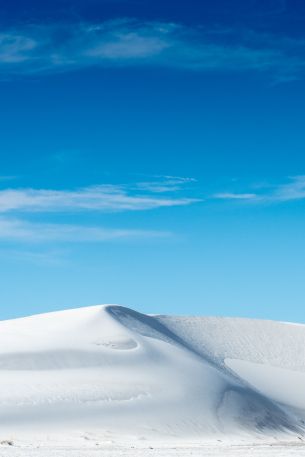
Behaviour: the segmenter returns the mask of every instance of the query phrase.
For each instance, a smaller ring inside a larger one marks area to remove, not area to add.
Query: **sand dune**
[[[114,305],[104,305],[52,313],[0,322],[0,417],[2,434],[31,433],[46,430],[50,432],[96,431],[106,436],[130,437],[135,440],[147,439],[166,440],[194,440],[283,439],[302,439],[304,434],[305,402],[304,386],[305,376],[305,326],[264,321],[228,318],[205,318],[144,315],[130,309]]]

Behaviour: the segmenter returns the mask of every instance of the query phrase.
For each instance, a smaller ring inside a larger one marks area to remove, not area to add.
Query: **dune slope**
[[[305,374],[305,326],[241,319],[172,317],[144,315],[130,309],[114,305],[104,305],[39,315],[0,323],[0,420],[2,429],[95,430],[138,437],[181,438],[200,438],[236,436],[243,437],[279,436],[300,437],[304,434],[305,399],[303,389]]]

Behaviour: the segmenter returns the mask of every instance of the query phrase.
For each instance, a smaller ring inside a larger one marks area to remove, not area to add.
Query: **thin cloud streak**
[[[16,211],[45,212],[52,211],[56,212],[65,211],[99,211],[103,212],[120,211],[139,211],[148,210],[165,207],[182,206],[188,205],[200,201],[199,199],[174,196],[170,197],[156,196],[150,194],[156,192],[141,192],[143,193],[131,192],[127,186],[101,185],[75,190],[24,189],[6,189],[0,191],[0,213]],[[172,188],[167,190],[174,191],[178,189],[172,186]]]
[[[231,193],[227,192],[229,193],[219,193],[214,195],[213,198],[223,200],[243,200],[256,199],[257,197],[257,195],[253,193]]]
[[[10,262],[17,263],[23,262],[39,266],[48,267],[60,267],[69,266],[73,265],[68,257],[70,252],[65,249],[55,249],[49,246],[45,250],[39,243],[39,250],[37,250],[37,246],[26,244],[27,249],[22,249],[19,245],[19,249],[13,249],[9,248],[4,249],[0,249],[0,258]]]
[[[301,175],[299,176],[294,176],[289,178],[289,182],[271,186],[262,187],[259,193],[243,193],[225,192],[212,195],[212,199],[221,200],[240,200],[251,203],[282,203],[299,200],[305,200],[305,175]]]
[[[194,179],[188,178],[166,176],[159,177],[149,183],[138,183],[126,185],[116,185],[106,184],[71,190],[38,189],[28,188],[19,189],[13,188],[0,190],[0,236],[0,240],[31,243],[68,242],[103,242],[113,240],[128,239],[157,238],[171,236],[170,232],[154,230],[149,230],[117,228],[107,228],[99,226],[78,225],[61,223],[31,222],[24,218],[25,213],[32,215],[36,213],[81,213],[83,221],[88,212],[98,212],[107,213],[111,212],[142,211],[168,207],[189,205],[201,200],[193,198],[180,196],[181,191],[185,190],[186,184],[192,183]]]
[[[280,201],[284,202],[287,201],[305,199],[305,176],[296,176],[289,178],[291,182],[278,186],[270,197],[275,201]]]
[[[159,180],[140,182],[135,185],[135,188],[140,190],[147,191],[153,193],[161,193],[176,192],[185,189],[188,185],[196,182],[196,179],[187,177],[169,176],[158,176]]]
[[[19,219],[0,218],[0,240],[26,242],[34,243],[55,242],[101,242],[113,240],[128,239],[156,238],[170,236],[169,232],[154,231],[146,230],[116,229],[78,225],[60,224],[33,223]]]
[[[273,79],[280,81],[302,78],[305,70],[304,39],[281,37],[251,31],[240,31],[219,28],[209,29],[200,27],[191,28],[181,24],[156,22],[142,22],[130,19],[118,19],[97,24],[83,23],[52,24],[44,26],[38,25],[25,26],[0,32],[0,73],[7,75],[18,74],[31,74],[47,72],[62,72],[95,66],[112,66],[148,65],[188,69],[195,71],[226,71],[233,72],[254,71],[260,73],[270,73]]]

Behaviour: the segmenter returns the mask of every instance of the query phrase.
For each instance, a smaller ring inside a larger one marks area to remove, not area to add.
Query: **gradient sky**
[[[26,1],[8,0],[2,3],[0,18],[0,312],[1,319],[66,308],[105,303],[118,303],[145,312],[162,313],[239,316],[305,322],[305,28],[305,3],[300,0],[226,0],[200,1],[96,0]]]

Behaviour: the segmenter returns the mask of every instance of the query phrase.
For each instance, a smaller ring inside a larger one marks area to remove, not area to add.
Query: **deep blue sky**
[[[59,309],[102,303],[119,303],[145,312],[160,313],[243,316],[305,322],[305,213],[305,128],[305,3],[297,0],[190,1],[184,2],[136,0],[28,1],[10,1],[0,7],[0,259],[0,319]]]

